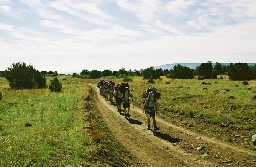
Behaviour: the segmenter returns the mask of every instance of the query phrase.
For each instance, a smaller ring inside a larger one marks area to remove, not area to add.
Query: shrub
[[[198,68],[198,73],[199,75],[204,77],[204,79],[212,79],[213,77],[213,69],[212,64],[210,61],[206,63],[202,63]]]
[[[177,65],[175,65],[173,69],[173,70],[170,71],[170,75],[169,75],[166,77],[181,79],[190,79],[194,78],[193,71],[194,73],[194,70],[189,68],[190,67],[182,66],[179,64]]]
[[[148,68],[144,70],[143,69],[142,75],[143,73],[143,78],[146,79],[150,79],[148,80],[153,79],[159,79],[161,75],[161,69],[154,69],[154,67],[150,67]]]
[[[234,63],[230,63],[230,65],[228,71],[229,78],[232,80],[249,80],[253,77],[251,77],[251,72],[249,67],[247,63],[238,63],[232,64]]]
[[[51,91],[52,92],[61,92],[62,88],[62,84],[61,83],[58,79],[59,78],[55,78],[52,80],[51,81],[50,85],[49,83],[49,88]]]
[[[134,78],[130,77],[127,76],[123,78],[123,81],[126,82],[132,82],[134,80],[132,79]]]
[[[149,78],[148,81],[148,83],[154,84],[155,82],[153,78]]]
[[[197,79],[200,80],[204,80],[204,76],[199,75]]]
[[[249,82],[245,80],[241,83],[244,85],[249,85]]]
[[[45,88],[46,86],[46,82],[45,75],[37,70],[32,67],[34,66],[28,65],[27,67],[25,63],[18,63],[14,64],[5,71],[5,77],[9,82],[11,89],[24,89],[41,88]]]

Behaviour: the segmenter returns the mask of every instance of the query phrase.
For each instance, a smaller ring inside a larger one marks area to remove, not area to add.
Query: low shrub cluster
[[[61,92],[62,88],[62,84],[61,83],[58,79],[59,78],[55,78],[52,80],[51,81],[49,85],[49,89],[52,91],[50,92]]]

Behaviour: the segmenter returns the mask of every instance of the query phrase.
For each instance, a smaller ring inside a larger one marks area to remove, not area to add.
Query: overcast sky
[[[123,67],[127,69],[139,69],[159,65],[173,63],[207,62],[209,60],[216,62],[256,62],[256,0],[0,0],[0,70],[4,70],[16,62],[25,62],[40,70],[51,70],[63,72],[78,71],[85,69],[91,70],[95,69],[102,70],[106,69],[117,70]]]

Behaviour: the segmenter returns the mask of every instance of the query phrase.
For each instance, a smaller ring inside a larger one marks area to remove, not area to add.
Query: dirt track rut
[[[147,130],[145,124],[145,116],[142,110],[136,107],[131,107],[131,112],[132,117],[128,119],[118,113],[116,107],[112,105],[101,96],[99,94],[98,88],[91,84],[91,86],[95,92],[96,104],[110,130],[114,135],[117,140],[131,152],[133,156],[140,160],[142,166],[252,166],[256,165],[256,154],[254,151],[236,147],[208,137],[187,130],[167,122],[161,119],[157,118],[158,125],[160,126],[160,131],[154,132]]]

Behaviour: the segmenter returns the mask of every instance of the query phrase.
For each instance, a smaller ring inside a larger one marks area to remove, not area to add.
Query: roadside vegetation
[[[80,79],[68,77],[60,77],[59,79],[62,83],[62,91],[59,93],[53,93],[47,88],[41,89],[19,90],[14,90],[10,89],[7,80],[0,77],[0,92],[2,92],[3,97],[0,103],[0,166],[130,166],[133,162],[130,154],[117,143],[108,130],[102,121],[99,114],[95,108],[93,100],[85,97],[90,97],[89,93],[89,88],[85,81]],[[53,78],[46,77],[48,85]]]

